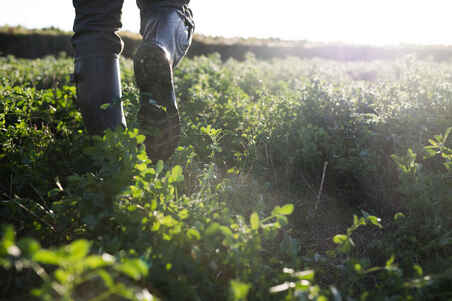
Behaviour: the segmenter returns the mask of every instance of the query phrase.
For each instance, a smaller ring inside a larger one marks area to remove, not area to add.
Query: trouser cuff
[[[124,48],[123,42],[117,33],[112,32],[96,31],[89,31],[85,32],[80,32],[75,34],[72,39],[73,48],[74,48],[76,57],[95,56],[104,56],[115,55],[119,56]]]

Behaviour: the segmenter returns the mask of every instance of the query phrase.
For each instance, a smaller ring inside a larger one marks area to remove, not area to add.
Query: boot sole
[[[134,58],[134,69],[137,86],[140,90],[140,108],[138,114],[139,127],[146,137],[145,143],[147,152],[150,159],[155,162],[159,160],[166,160],[171,156],[178,144],[180,133],[180,121],[175,96],[172,68],[169,63],[165,51],[153,43],[144,41],[138,48]]]

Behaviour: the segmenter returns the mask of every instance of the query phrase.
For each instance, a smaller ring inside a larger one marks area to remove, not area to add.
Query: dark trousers
[[[123,47],[123,43],[116,32],[122,27],[121,20],[121,12],[124,0],[73,0],[73,4],[75,9],[76,14],[73,28],[74,34],[72,38],[72,42],[75,52],[76,57],[89,56],[104,56],[119,55],[122,51]],[[151,13],[154,7],[170,6],[182,9],[183,6],[188,4],[191,0],[136,0],[138,6],[140,10],[141,22],[141,33],[146,21],[145,18],[147,14]]]

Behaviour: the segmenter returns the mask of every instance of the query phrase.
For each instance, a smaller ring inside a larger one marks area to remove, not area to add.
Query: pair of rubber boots
[[[140,106],[138,117],[140,132],[146,136],[145,144],[149,158],[154,162],[167,159],[171,156],[178,144],[180,133],[180,123],[173,82],[173,69],[185,55],[191,43],[193,26],[179,10],[172,8],[162,8],[148,16],[146,25],[142,31],[143,39],[134,56],[134,67],[136,83],[140,91]],[[126,128],[126,122],[121,101],[121,89],[119,59],[117,55],[110,56],[83,56],[75,59],[75,78],[77,90],[77,103],[82,114],[83,120],[89,134],[100,135],[107,129],[114,129],[120,126]]]

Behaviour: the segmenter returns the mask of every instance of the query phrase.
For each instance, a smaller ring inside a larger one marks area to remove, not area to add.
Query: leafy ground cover
[[[90,137],[86,134],[76,102],[75,88],[69,78],[73,62],[66,57],[23,60],[9,56],[0,58],[0,194],[1,238],[0,243],[1,295],[4,300],[327,300],[446,300],[452,298],[451,218],[452,208],[452,144],[450,139],[452,108],[452,65],[419,60],[409,57],[390,62],[344,63],[321,60],[302,60],[294,58],[260,61],[250,55],[244,62],[222,61],[218,55],[185,60],[175,74],[183,125],[180,147],[168,162],[150,162],[142,144],[144,138],[135,127],[138,101],[130,60],[121,60],[123,99],[129,130],[108,131],[103,137]]]

